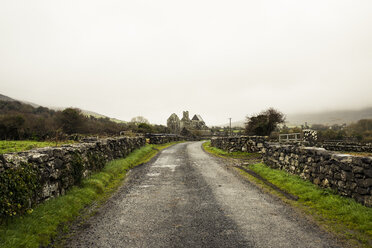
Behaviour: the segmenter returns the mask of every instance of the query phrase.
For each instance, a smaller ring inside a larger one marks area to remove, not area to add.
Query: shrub
[[[10,168],[9,168],[0,173],[0,217],[2,218],[22,214],[28,210],[31,210],[32,204],[36,196],[34,195],[40,185],[39,184],[39,176],[37,170],[33,166],[24,163],[19,166]]]
[[[285,119],[284,114],[272,108],[270,108],[265,111],[261,112],[260,114],[251,116],[252,117],[247,117],[247,121],[245,126],[245,130],[246,134],[251,135],[268,136],[272,133],[271,132],[275,130],[278,124],[283,123],[284,123]]]

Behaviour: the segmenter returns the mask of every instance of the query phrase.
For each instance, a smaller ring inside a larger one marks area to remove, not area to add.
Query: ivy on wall
[[[0,173],[0,216],[7,217],[13,216],[25,213],[27,211],[32,211],[32,206],[36,197],[35,194],[41,186],[39,183],[39,177],[38,170],[31,165],[22,163],[21,166],[10,168]]]

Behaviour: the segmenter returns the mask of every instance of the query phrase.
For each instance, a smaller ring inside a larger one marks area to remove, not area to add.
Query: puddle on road
[[[163,165],[154,165],[153,168],[168,168],[172,170],[172,172],[174,172],[176,168],[177,167],[180,165],[170,164],[165,164]]]

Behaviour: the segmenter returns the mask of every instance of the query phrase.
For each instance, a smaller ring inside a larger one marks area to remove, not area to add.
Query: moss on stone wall
[[[25,213],[27,211],[32,211],[32,207],[35,202],[36,193],[40,187],[38,170],[30,164],[21,163],[23,165],[12,168],[8,168],[0,173],[0,216],[7,217],[13,216]]]
[[[72,187],[81,183],[82,179],[88,176],[94,171],[99,171],[104,167],[105,163],[113,159],[125,157],[131,151],[145,145],[145,138],[141,137],[130,138],[128,137],[120,137],[116,138],[108,138],[92,142],[82,143],[58,147],[54,147],[42,148],[19,153],[5,154],[0,154],[0,219],[5,219],[11,216],[18,215],[32,210],[32,206],[51,198],[65,194]]]

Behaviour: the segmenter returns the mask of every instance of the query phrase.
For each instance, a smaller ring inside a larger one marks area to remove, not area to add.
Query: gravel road
[[[130,173],[127,181],[110,200],[73,235],[66,243],[65,247],[223,247],[312,247],[316,248],[325,247],[340,247],[330,236],[309,222],[277,199],[264,193],[249,183],[245,182],[225,166],[224,162],[205,153],[201,147],[202,142],[189,142],[176,145],[162,151],[154,161],[134,169]]]

